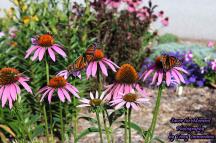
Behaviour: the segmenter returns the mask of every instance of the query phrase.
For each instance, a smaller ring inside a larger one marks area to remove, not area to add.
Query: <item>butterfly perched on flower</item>
[[[160,59],[161,64],[162,62],[162,66],[165,71],[167,71],[173,68],[174,67],[178,67],[182,65],[182,62],[177,58],[173,56],[170,56],[165,54],[163,55],[162,55],[159,57]]]
[[[74,63],[68,66],[68,71],[78,71],[83,69],[86,68],[86,67],[90,61],[91,62],[94,58],[94,53],[97,48],[97,44],[95,43],[89,46],[88,47],[85,52],[86,53],[84,53],[77,58]]]

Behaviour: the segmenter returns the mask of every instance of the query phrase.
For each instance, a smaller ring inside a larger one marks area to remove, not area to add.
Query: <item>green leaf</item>
[[[43,134],[44,130],[43,126],[41,125],[42,126],[37,126],[33,131],[31,138],[33,139],[33,138],[38,136],[42,134]]]
[[[99,132],[99,129],[94,127],[89,127],[91,128],[88,128],[81,132],[76,139],[76,142],[83,137],[91,133],[98,132]]]
[[[112,125],[117,119],[123,115],[125,111],[123,110],[125,109],[120,109],[118,110],[117,110],[111,113],[108,118],[110,125]]]
[[[85,116],[81,116],[83,117],[79,117],[78,119],[83,119],[88,121],[92,123],[97,123],[97,120],[93,118]]]
[[[152,139],[155,140],[161,143],[166,143],[160,139],[158,139],[160,138],[156,136]]]

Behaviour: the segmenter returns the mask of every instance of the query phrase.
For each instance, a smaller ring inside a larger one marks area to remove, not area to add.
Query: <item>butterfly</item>
[[[169,70],[174,67],[177,66],[181,66],[182,62],[180,60],[173,56],[166,55],[162,55],[160,58],[160,62],[162,63],[163,68],[165,71]]]
[[[85,68],[86,68],[86,67],[90,61],[91,62],[94,58],[94,53],[97,47],[96,43],[93,44],[89,46],[88,47],[85,52],[86,53],[84,53],[77,58],[74,62],[74,63],[69,65],[67,70],[71,72],[74,72],[79,71]]]

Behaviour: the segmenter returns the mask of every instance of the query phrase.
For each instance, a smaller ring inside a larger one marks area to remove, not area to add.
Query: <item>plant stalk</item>
[[[64,129],[63,118],[62,105],[61,100],[59,105],[60,113],[60,117],[61,131],[61,139],[62,143],[64,143],[65,139],[64,138]]]
[[[102,112],[103,116],[103,121],[106,135],[107,139],[107,142],[110,143],[111,143],[110,138],[109,132],[109,128],[107,126],[105,114],[105,111]],[[106,110],[106,109],[105,108],[105,110]]]
[[[160,103],[163,87],[163,85],[160,85],[158,90],[158,94],[155,107],[154,109],[152,122],[149,130],[145,140],[145,143],[150,143],[153,137],[155,128],[156,127],[157,119],[159,112],[160,107]]]
[[[129,143],[131,143],[131,110],[132,112],[131,108],[129,109],[128,110],[128,124],[129,138]]]
[[[100,139],[100,143],[103,143],[102,132],[101,126],[100,119],[98,111],[97,110],[96,114],[98,125],[99,133]]]
[[[128,139],[127,126],[128,125],[127,121],[128,123],[127,118],[128,120],[127,113],[127,109],[125,112],[125,126],[124,130],[125,134],[124,132],[124,137],[125,143],[128,143]]]

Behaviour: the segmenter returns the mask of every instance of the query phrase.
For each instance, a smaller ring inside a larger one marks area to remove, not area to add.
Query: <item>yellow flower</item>
[[[32,21],[38,21],[39,20],[37,16],[35,15],[36,16],[32,16]]]
[[[25,4],[24,4],[23,5],[21,8],[21,9],[24,13],[27,9],[27,5]]]
[[[29,16],[24,16],[23,19],[23,23],[27,25],[28,24],[30,23],[31,17]]]

